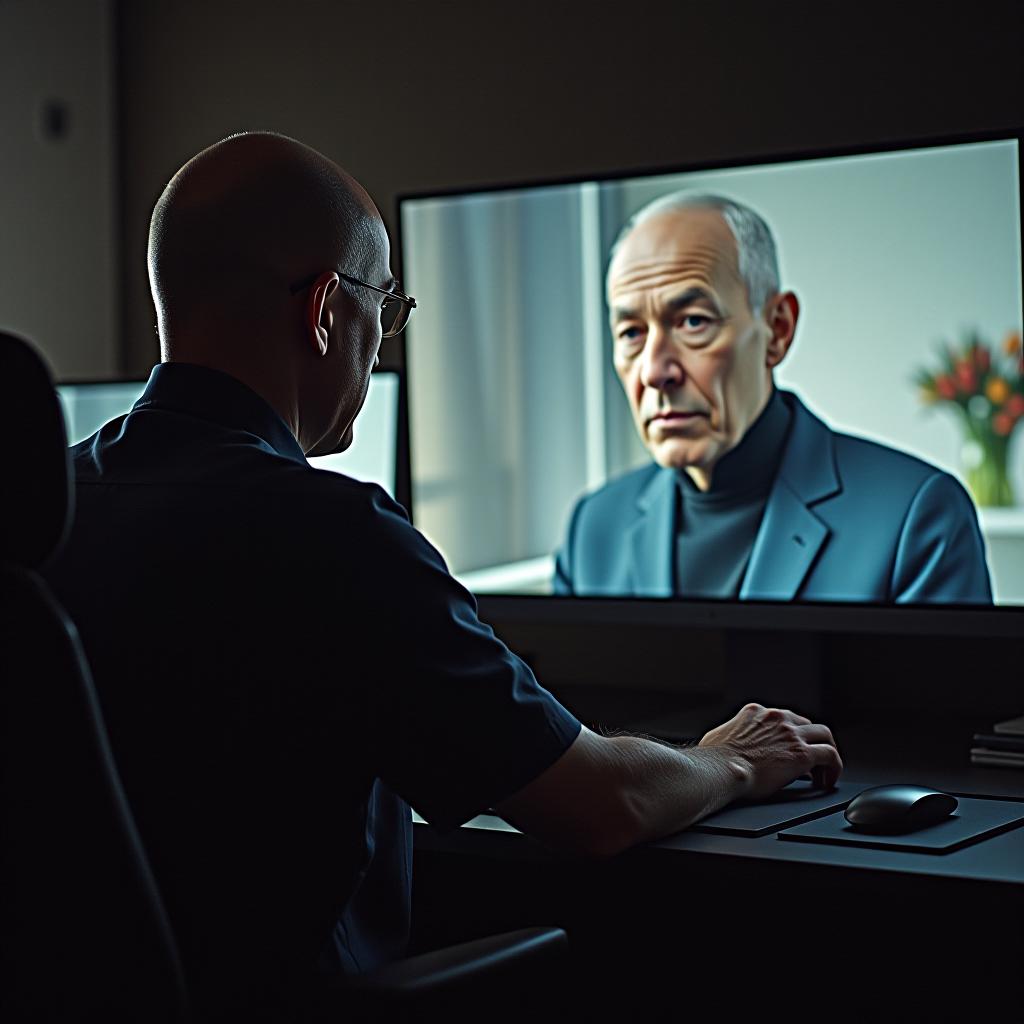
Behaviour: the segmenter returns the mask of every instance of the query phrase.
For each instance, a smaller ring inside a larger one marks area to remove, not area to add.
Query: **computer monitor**
[[[403,285],[420,304],[408,329],[409,415],[415,519],[466,585],[507,614],[514,599],[549,597],[550,616],[611,621],[640,600],[644,618],[792,624],[778,604],[833,616],[877,609],[935,628],[911,610],[925,605],[985,614],[994,605],[1024,608],[1024,366],[1022,362],[1021,135],[1007,133],[895,147],[780,157],[581,180],[403,196],[399,203]],[[732,265],[749,306],[764,250],[756,225],[763,220],[774,237],[780,278],[765,294],[793,291],[796,332],[771,374],[790,406],[770,450],[785,458],[797,415],[836,443],[796,453],[774,475],[753,527],[721,530],[683,489],[700,490],[690,440],[719,431],[727,454],[738,455],[750,424],[727,435],[744,416],[742,338],[719,344],[735,313],[719,296],[693,293],[679,309],[686,323],[670,320],[669,286],[702,284],[691,247],[668,272],[651,202],[675,195],[679,204],[723,197],[739,207],[714,205],[737,252]],[[693,422],[652,426],[660,410],[636,394],[630,361],[662,357],[631,350],[634,335],[663,331],[681,350],[672,388],[648,381],[641,387]],[[663,305],[616,311],[616,337],[606,291],[610,254],[625,225],[641,210],[651,239],[615,281],[618,297]],[[739,536],[750,550],[730,552],[728,573],[711,566],[709,588],[690,593],[678,585],[686,545]],[[701,530],[681,540],[684,507]],[[674,488],[647,484],[669,473],[679,478]],[[656,530],[636,525],[644,514],[657,515]],[[556,564],[556,553],[593,566]],[[844,536],[869,538],[844,550]],[[574,530],[589,536],[573,549]],[[992,599],[977,580],[987,575]]]
[[[378,484],[397,500],[402,500],[399,435],[401,379],[398,372],[391,370],[373,372],[365,404],[355,424],[353,444],[345,452],[310,459],[310,464],[317,468],[339,472],[357,479]],[[61,383],[57,389],[62,402],[69,441],[72,445],[88,437],[107,422],[128,412],[145,389],[145,380]]]

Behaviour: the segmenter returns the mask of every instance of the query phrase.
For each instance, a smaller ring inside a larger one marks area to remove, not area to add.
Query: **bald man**
[[[680,192],[653,200],[626,224],[612,250],[606,281],[614,366],[652,464],[620,476],[577,502],[556,561],[555,592],[585,595],[906,603],[992,603],[991,585],[976,511],[964,488],[951,475],[907,453],[832,430],[791,393],[776,389],[773,375],[793,344],[799,313],[797,295],[780,287],[774,238],[765,221],[751,208],[724,197]]]
[[[209,1016],[233,1020],[282,1009],[321,972],[361,972],[402,955],[408,935],[411,851],[410,803],[431,823],[450,828],[493,806],[543,842],[580,853],[605,855],[682,828],[740,796],[762,797],[810,769],[831,785],[842,765],[828,728],[788,711],[751,705],[682,751],[635,737],[601,738],[578,723],[477,617],[472,599],[449,575],[443,561],[380,488],[309,467],[305,456],[347,446],[385,329],[399,329],[414,302],[396,289],[382,219],[361,187],[327,158],[281,135],[249,134],[229,138],[197,155],[173,177],[154,209],[148,258],[163,357],[134,409],[73,449],[78,501],[73,533],[50,579],[78,625],[95,674],[118,762],[178,934],[197,1001]]]

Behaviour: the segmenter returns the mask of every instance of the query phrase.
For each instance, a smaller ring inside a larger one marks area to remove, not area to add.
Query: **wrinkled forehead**
[[[718,287],[727,287],[731,284],[742,284],[738,268],[738,253],[734,235],[719,211],[703,208],[692,208],[665,212],[653,217],[637,226],[622,240],[609,266],[606,284],[608,298],[679,282],[691,278]]]

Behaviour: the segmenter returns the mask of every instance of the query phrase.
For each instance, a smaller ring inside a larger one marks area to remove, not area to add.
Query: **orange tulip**
[[[1009,385],[1002,377],[996,376],[990,379],[985,388],[985,393],[989,400],[995,405],[1001,405],[1008,399],[1010,392]]]
[[[1003,344],[1003,349],[1005,354],[1011,356],[1020,356],[1022,345],[1021,333],[1017,332],[1010,332],[1006,337]]]

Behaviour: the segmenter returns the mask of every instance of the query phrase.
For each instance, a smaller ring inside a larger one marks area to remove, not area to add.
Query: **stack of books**
[[[971,752],[971,763],[984,765],[1024,768],[1024,716],[994,724],[992,733],[974,734]]]

